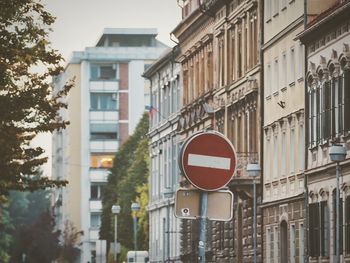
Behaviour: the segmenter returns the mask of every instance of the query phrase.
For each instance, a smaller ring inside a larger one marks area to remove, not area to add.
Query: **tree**
[[[52,216],[49,211],[47,211],[41,215],[37,221],[30,225],[24,228],[21,237],[21,245],[24,249],[24,253],[26,257],[25,263],[35,263],[39,262],[44,263],[50,263],[59,257],[61,246],[60,248],[60,243],[59,238],[61,234],[59,230],[55,230],[55,222]]]
[[[10,232],[13,228],[13,226],[10,221],[10,218],[9,213],[7,209],[8,204],[3,203],[5,204],[0,204],[0,262],[7,263],[9,262],[10,258],[9,251],[12,240],[13,240],[11,235]]]
[[[149,182],[142,184],[142,186],[137,186],[137,192],[138,196],[137,196],[136,200],[140,205],[140,210],[138,214],[139,219],[138,222],[138,235],[137,233],[138,240],[138,244],[142,244],[141,245],[140,249],[148,250],[149,238],[149,214],[147,208],[149,201]]]
[[[48,36],[50,25],[56,20],[44,8],[39,0],[1,0],[0,5],[0,148],[0,195],[7,195],[9,190],[33,190],[65,185],[66,181],[57,181],[42,177],[35,177],[39,166],[47,161],[47,157],[43,156],[44,150],[40,147],[34,147],[29,144],[37,134],[43,132],[51,132],[56,129],[65,128],[68,122],[59,118],[59,110],[67,107],[63,100],[74,83],[69,82],[59,91],[54,93],[50,81],[62,71],[61,63],[62,59],[61,55],[51,48]]]
[[[63,233],[63,242],[60,257],[63,261],[64,262],[68,262],[70,263],[75,261],[78,257],[80,253],[80,249],[77,247],[82,244],[78,242],[80,241],[79,240],[82,235],[83,235],[83,231],[78,231],[71,221],[66,220],[68,221],[65,222],[65,227]]]
[[[103,205],[102,220],[102,225],[100,229],[100,238],[112,241],[113,239],[113,223],[111,211],[112,205],[118,203],[121,208],[121,212],[118,218],[118,239],[122,245],[130,250],[133,246],[132,232],[131,234],[130,229],[132,229],[131,204],[137,198],[137,188],[146,183],[149,175],[148,144],[147,134],[149,125],[148,114],[145,113],[141,119],[134,132],[120,148],[115,156],[112,170],[108,178],[108,183],[103,192],[103,196],[102,201]]]

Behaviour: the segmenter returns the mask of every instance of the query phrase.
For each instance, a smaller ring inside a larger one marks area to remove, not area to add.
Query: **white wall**
[[[140,60],[136,60],[129,63],[129,82],[128,80],[129,88],[129,106],[128,104],[129,110],[129,134],[132,134],[140,119],[142,115],[145,110],[144,99],[144,93],[145,81],[143,77],[141,76],[144,71],[144,61]]]

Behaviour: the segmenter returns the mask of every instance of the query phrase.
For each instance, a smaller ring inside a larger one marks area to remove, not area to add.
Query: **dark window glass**
[[[90,198],[93,199],[99,199],[99,186],[97,185],[91,185],[90,190]]]
[[[350,69],[346,68],[344,70],[344,92],[344,127],[345,131],[350,131],[350,118],[347,116],[346,118],[345,115],[346,114],[348,115],[350,111]]]
[[[310,230],[309,237],[309,250],[310,256],[315,257],[319,256],[320,252],[320,248],[319,225],[320,224],[319,219],[319,203],[312,203],[310,204],[309,205],[309,221],[310,227],[309,225]]]
[[[116,110],[117,108],[117,103],[116,94],[112,93],[91,93],[90,96],[91,109],[94,110]]]
[[[327,201],[322,201],[321,204],[321,255],[324,256],[328,256],[329,254],[329,210],[328,208]]]
[[[342,254],[343,248],[343,205],[342,198],[340,198],[339,203],[339,225],[340,223],[339,239],[340,243],[339,244],[340,250],[340,254]],[[333,237],[334,237],[333,240],[334,248],[333,250],[335,255],[336,249],[336,191],[334,191],[333,196]]]
[[[347,255],[349,255],[350,253],[350,196],[348,196],[346,197],[345,212],[345,246],[346,246],[345,250]]]

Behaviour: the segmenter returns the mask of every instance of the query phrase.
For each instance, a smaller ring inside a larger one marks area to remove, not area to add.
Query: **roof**
[[[322,25],[322,33],[329,29],[333,29],[335,24],[337,24],[339,20],[346,18],[347,19],[349,14],[350,8],[350,1],[346,1],[344,2],[339,2],[323,12],[317,16],[309,23],[307,25],[306,29],[297,36],[303,43],[307,42],[315,37],[319,37],[320,32],[319,29]]]
[[[157,35],[158,33],[157,29],[155,28],[104,28],[102,35],[107,35],[105,34],[112,35]]]

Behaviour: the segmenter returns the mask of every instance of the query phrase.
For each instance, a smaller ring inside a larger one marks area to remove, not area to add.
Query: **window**
[[[282,160],[281,175],[284,176],[286,175],[286,133],[284,130],[282,133],[282,146],[281,144],[282,150]]]
[[[295,254],[296,249],[295,240],[295,225],[290,225],[290,231],[289,229],[290,233],[289,232],[290,240],[290,263],[295,263],[295,256],[296,252]]]
[[[282,80],[283,84],[282,82],[283,87],[286,87],[287,85],[287,64],[286,53],[283,53],[282,56]]]
[[[90,139],[93,140],[113,140],[117,139],[118,131],[118,127],[116,124],[98,123],[93,123],[95,124],[90,124]]]
[[[268,63],[267,68],[265,82],[266,92],[266,96],[267,96],[271,95],[272,91],[271,78],[272,77],[271,74],[271,65],[269,64]]]
[[[295,55],[294,48],[291,48],[290,51],[290,74],[289,78],[290,76],[290,81],[288,82],[292,83],[295,82]]]
[[[114,155],[108,154],[92,154],[90,158],[90,167],[93,168],[112,168]]]
[[[299,157],[298,164],[299,172],[303,171],[304,167],[304,129],[303,125],[301,125],[299,126],[298,137],[298,159]]]
[[[281,10],[284,10],[287,6],[287,0],[281,0]]]
[[[90,216],[90,224],[91,228],[99,228],[101,224],[101,213],[91,213]]]
[[[281,0],[273,0],[273,16],[274,16],[278,15],[279,9],[279,1]]]
[[[329,256],[329,240],[330,236],[329,229],[330,222],[329,221],[329,211],[327,203],[327,201],[323,201],[320,203],[321,213],[321,240],[321,256],[325,257],[328,256]]]
[[[310,135],[309,146],[316,146],[326,141],[340,136],[350,130],[350,118],[345,118],[345,112],[350,111],[350,89],[344,87],[349,87],[350,83],[349,69],[344,69],[343,74],[333,76],[329,79],[323,79],[321,73],[321,82],[317,82],[311,78],[308,82],[309,90],[308,98],[309,104],[309,116],[308,116],[310,131]]]
[[[273,165],[273,177],[276,178],[278,177],[278,156],[279,158],[278,151],[278,137],[276,133],[274,136],[274,148]]]
[[[290,152],[290,174],[293,175],[294,173],[295,167],[294,163],[295,163],[294,151],[295,151],[294,149],[295,145],[294,147],[295,141],[295,131],[293,127],[290,131],[290,148],[289,146]]]
[[[350,253],[350,196],[348,195],[345,200],[346,200],[345,207],[345,243],[345,251],[348,256]]]
[[[265,0],[265,10],[264,8],[265,14],[265,22],[268,22],[271,18],[271,2],[273,1],[269,0]]]
[[[92,183],[90,187],[90,199],[95,200],[100,200],[102,197],[102,192],[104,185],[100,184],[98,184]]]
[[[300,41],[298,48],[298,79],[301,79],[303,76],[303,66],[304,62],[303,51],[303,47]]]
[[[263,167],[265,167],[266,177],[267,180],[270,180],[271,176],[270,172],[271,168],[270,169],[271,165],[270,158],[271,153],[270,155],[271,148],[270,150],[271,146],[270,146],[271,144],[271,140],[268,138],[267,137],[266,144],[266,151],[264,157],[265,155],[265,161],[266,165]]]
[[[267,230],[267,243],[266,250],[267,250],[266,252],[267,262],[269,262],[273,263],[273,233],[269,227]]]
[[[104,64],[100,65],[96,64],[92,64],[90,68],[90,76],[91,80],[115,80],[117,75],[117,65],[115,64]]]
[[[320,249],[319,242],[320,244],[319,227],[319,203],[312,203],[310,204],[309,205],[309,255],[313,257],[318,257],[319,255]]]
[[[90,96],[90,101],[91,107],[90,105],[91,110],[97,110],[95,111],[104,110],[116,110],[117,108],[117,95],[114,93],[91,93]]]
[[[278,226],[274,227],[274,231],[273,244],[273,260],[274,258],[273,262],[278,262],[279,246],[279,242],[278,227],[276,227]]]
[[[343,254],[343,198],[340,198],[339,201],[339,230],[340,228],[339,235],[339,246],[340,254]],[[334,248],[333,250],[335,255],[336,249],[336,206],[336,190],[334,190],[333,193],[332,197],[333,207],[333,231],[333,240]]]
[[[304,262],[304,248],[305,250],[304,241],[304,227],[303,223],[300,223],[299,226],[299,261],[300,263]]]
[[[279,87],[279,72],[278,63],[278,59],[275,59],[274,64],[274,84],[273,82],[274,89],[273,91],[274,93],[278,91]]]

